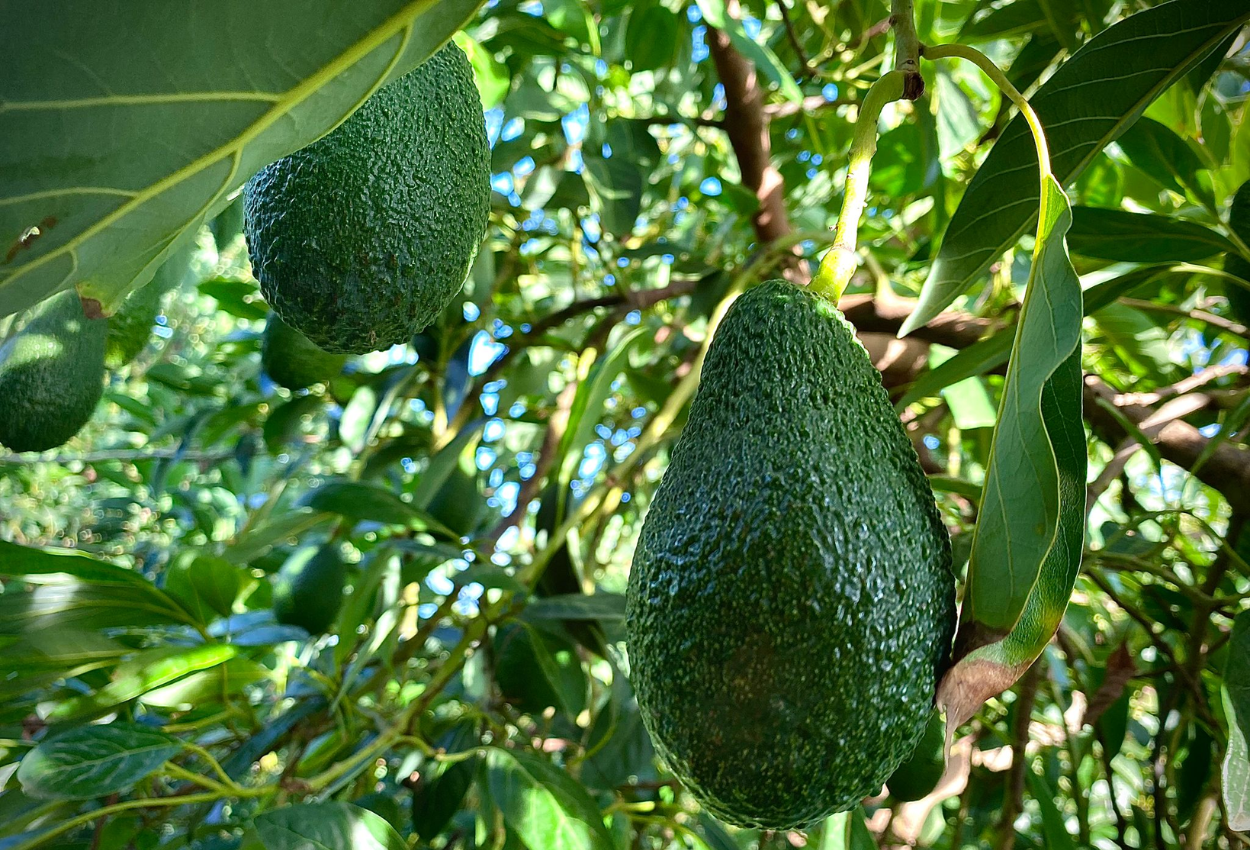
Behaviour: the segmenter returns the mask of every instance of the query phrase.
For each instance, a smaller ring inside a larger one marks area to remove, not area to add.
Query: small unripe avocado
[[[291,390],[300,390],[320,382],[326,382],[340,374],[346,361],[345,355],[326,352],[316,346],[303,335],[289,326],[275,313],[270,313],[262,338],[261,362],[265,372],[274,382]]]
[[[103,393],[104,360],[108,323],[106,319],[87,319],[77,292],[69,291],[55,295],[38,305],[29,321],[0,348],[0,443],[14,451],[44,451],[62,445],[75,435],[91,417]]]
[[[245,231],[254,273],[270,306],[289,324],[327,352],[362,353],[405,342],[436,319],[462,286],[485,231],[490,204],[488,143],[481,104],[468,58],[451,42],[415,70],[381,88],[343,124],[322,139],[262,169],[245,186]]]
[[[627,615],[631,677],[646,726],[661,756],[707,810],[731,824],[776,829],[801,828],[875,794],[924,733],[939,674],[946,665],[956,618],[950,546],[927,480],[876,371],[852,330],[831,301],[783,281],[771,281],[746,293],[732,306],[710,347],[690,416],[646,517],[629,577]]]
[[[302,627],[312,635],[322,634],[332,627],[343,605],[346,574],[346,569],[339,548],[331,543],[319,548],[305,547],[294,552],[283,565],[276,577],[273,588],[273,608],[275,619],[282,624]]]

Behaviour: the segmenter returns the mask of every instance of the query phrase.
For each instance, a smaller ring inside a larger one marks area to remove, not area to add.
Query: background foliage
[[[259,368],[260,334],[267,312],[249,272],[236,205],[190,233],[165,270],[185,280],[166,300],[151,342],[135,363],[113,373],[91,426],[55,455],[0,457],[0,836],[0,847],[199,848],[328,846],[546,848],[977,846],[1238,847],[1250,819],[1250,765],[1237,719],[1250,723],[1250,619],[1233,620],[1250,595],[1249,547],[1240,540],[1250,506],[1248,282],[1221,273],[1250,255],[1250,177],[1250,53],[1234,25],[1213,50],[1127,50],[1087,72],[1076,104],[1117,122],[1076,171],[1055,167],[1075,206],[1068,241],[1085,291],[1083,389],[1089,469],[1084,568],[1058,634],[1014,690],[991,700],[959,734],[940,792],[915,804],[882,797],[803,836],[728,830],[701,812],[657,764],[628,689],[621,595],[638,527],[681,425],[709,321],[731,292],[815,259],[829,239],[859,101],[892,60],[885,2],[499,2],[484,7],[458,37],[475,64],[493,146],[492,228],[461,299],[411,345],[354,359],[339,377],[296,394],[275,386]],[[959,203],[1008,120],[1009,105],[970,64],[924,63],[926,96],[886,107],[861,236],[866,261],[843,305],[882,372],[930,476],[964,570],[1031,244],[1028,237],[986,268],[948,312],[903,341],[895,338],[933,264]],[[1029,94],[1107,26],[1159,3],[1105,0],[919,0],[920,39],[979,45]],[[343,543],[351,561],[345,603],[330,636],[311,636],[272,619],[272,577],[298,543]],[[224,16],[196,36],[242,56],[252,35]],[[1137,66],[1171,63],[1148,94],[1115,103]],[[158,127],[175,148],[211,128],[174,115]],[[1179,1],[1196,16],[1234,4]],[[1001,188],[983,208],[993,214],[1017,192]],[[348,55],[356,35],[347,32],[326,56]]]

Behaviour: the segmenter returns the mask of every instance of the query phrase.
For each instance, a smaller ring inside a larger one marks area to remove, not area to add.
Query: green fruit
[[[908,802],[920,800],[932,792],[940,780],[945,770],[945,725],[939,712],[935,709],[930,715],[923,736],[913,751],[889,777],[886,784],[891,795],[899,801]]]
[[[833,303],[782,281],[771,281],[743,295],[729,311],[710,349],[689,419],[644,523],[628,584],[627,615],[631,676],[647,727],[661,756],[708,810],[732,824],[778,829],[802,828],[874,794],[920,739],[933,703],[936,679],[947,661],[955,620],[949,541],[921,466],[866,353]]]
[[[195,252],[194,242],[189,244],[169,257],[157,271],[152,280],[129,295],[115,314],[109,317],[105,361],[106,367],[111,370],[119,369],[133,361],[145,347],[152,334],[163,298],[167,292],[180,287],[189,274],[191,260]]]
[[[276,577],[273,589],[273,609],[276,620],[282,624],[302,627],[312,635],[324,634],[333,625],[344,602],[345,566],[337,546],[327,545],[320,548],[306,547],[297,550],[283,565]]]
[[[327,352],[317,347],[303,335],[289,326],[275,313],[271,313],[263,333],[261,361],[265,372],[274,382],[291,390],[304,389],[316,383],[326,382],[340,374],[346,361],[345,355]]]
[[[482,109],[469,61],[451,42],[417,69],[382,88],[342,125],[318,141],[258,172],[245,187],[245,229],[253,270],[270,305],[284,320],[326,351],[361,353],[403,343],[435,319],[461,289],[484,233],[489,209],[489,152]]]
[[[60,446],[74,436],[89,420],[103,393],[104,359],[108,322],[104,319],[86,319],[80,298],[74,291],[66,291],[38,304],[29,322],[0,348],[0,443],[15,451],[42,451]]]

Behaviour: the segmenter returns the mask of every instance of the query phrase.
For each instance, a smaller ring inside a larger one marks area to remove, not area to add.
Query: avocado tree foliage
[[[0,5],[0,339],[15,340],[31,309],[73,286],[91,323],[112,313],[104,398],[77,437],[52,452],[0,455],[0,848],[473,848],[1086,847],[1240,847],[1250,826],[1250,540],[1242,534],[1250,511],[1250,297],[1250,61],[1245,0],[776,0],[247,2],[223,0],[172,13],[154,3]],[[731,829],[706,813],[657,759],[629,685],[623,595],[639,529],[688,410],[714,327],[741,290],[778,275],[835,296],[876,365],[924,467],[951,539],[962,605],[953,666],[942,682],[950,757],[917,752],[897,786],[800,834]],[[349,358],[286,362],[300,346],[274,343],[244,240],[240,188],[254,173],[336,128],[382,84],[417,67],[452,36],[472,61],[491,143],[491,224],[462,294],[411,344]],[[141,349],[119,336],[130,303],[152,335]],[[299,570],[316,552],[333,553],[324,583]]]

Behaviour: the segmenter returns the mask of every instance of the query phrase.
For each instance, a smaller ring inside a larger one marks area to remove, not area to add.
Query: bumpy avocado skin
[[[781,829],[807,826],[878,791],[891,772],[912,750],[925,729],[939,673],[947,660],[955,619],[950,544],[918,460],[869,359],[840,313],[826,300],[782,281],[770,281],[743,295],[730,310],[710,348],[691,414],[644,523],[629,580],[627,614],[631,676],[647,728],[666,763],[711,812],[731,824]]]
[[[306,548],[297,551],[284,563],[274,582],[272,603],[275,619],[281,624],[299,626],[314,635],[323,634],[333,625],[343,605],[346,580],[346,568],[338,548],[332,545],[327,545],[315,550]]]
[[[886,781],[891,795],[897,800],[904,802],[913,802],[924,798],[935,789],[945,770],[945,724],[936,708],[930,716],[921,739],[913,751],[895,770]]]
[[[44,451],[62,445],[75,435],[91,417],[103,391],[104,357],[108,323],[106,319],[86,319],[78,294],[68,291],[56,295],[37,306],[31,318],[0,350],[0,443],[14,451]]]
[[[262,336],[262,365],[265,371],[274,382],[291,390],[301,390],[319,382],[326,382],[340,374],[347,356],[324,351],[312,343],[303,335],[289,326],[275,313],[271,313]]]
[[[258,172],[245,187],[245,231],[254,273],[270,306],[289,324],[327,352],[362,353],[405,342],[436,319],[462,286],[485,231],[489,209],[489,151],[480,99],[467,57],[451,42],[414,71],[380,89],[342,125],[318,141]]]

